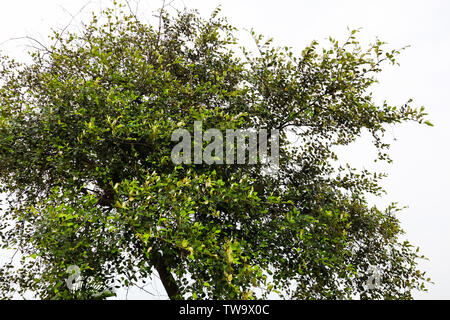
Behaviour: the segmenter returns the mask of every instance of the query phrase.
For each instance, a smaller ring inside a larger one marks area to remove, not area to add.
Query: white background
[[[353,0],[285,1],[249,0],[176,0],[171,4],[177,7],[197,8],[205,16],[209,15],[216,6],[221,5],[223,15],[228,17],[230,22],[242,30],[253,28],[258,32],[274,38],[276,44],[291,46],[299,51],[314,39],[325,45],[328,35],[344,41],[348,34],[347,27],[363,29],[357,38],[363,43],[370,43],[377,36],[394,48],[412,45],[399,57],[400,67],[388,67],[379,78],[380,82],[375,89],[375,95],[378,101],[386,100],[393,104],[402,104],[412,97],[417,106],[425,106],[431,121],[435,124],[433,128],[411,124],[390,127],[388,131],[389,137],[397,139],[390,151],[395,163],[383,168],[391,174],[382,184],[389,193],[376,204],[386,204],[393,201],[410,206],[399,215],[407,238],[430,259],[420,263],[435,283],[428,293],[419,293],[414,296],[421,299],[450,299],[450,278],[449,274],[450,252],[450,219],[449,200],[450,196],[449,147],[449,130],[450,54],[450,1],[425,0],[421,1],[385,0],[369,1]],[[63,28],[84,5],[88,4],[75,21],[88,17],[91,11],[106,7],[110,2],[105,0],[87,1],[51,0],[46,1],[17,0],[0,2],[0,50],[23,60],[27,49],[23,40],[5,41],[11,38],[29,35],[45,41],[51,27]],[[355,165],[371,167],[366,141],[362,140],[345,153],[346,159],[352,160]],[[140,0],[139,13],[153,20],[154,10],[162,4],[159,0]],[[130,291],[128,298],[164,298],[164,295],[150,296],[137,289]],[[163,290],[156,279],[146,289],[163,294]],[[243,32],[242,36],[245,42],[249,35]],[[135,7],[136,1],[130,0],[131,5]],[[123,291],[119,297],[124,298]]]

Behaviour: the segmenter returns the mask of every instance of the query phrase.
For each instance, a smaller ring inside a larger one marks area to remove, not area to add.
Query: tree
[[[402,233],[394,204],[385,209],[370,205],[366,199],[367,194],[383,195],[379,182],[383,174],[352,169],[349,165],[337,166],[336,147],[349,145],[364,132],[370,133],[380,161],[391,161],[387,153],[390,144],[383,137],[386,125],[407,121],[426,122],[424,110],[411,107],[411,101],[400,107],[373,103],[370,89],[385,62],[395,64],[399,50],[386,51],[384,42],[377,40],[365,50],[360,46],[353,30],[344,44],[330,38],[330,45],[322,50],[315,41],[298,55],[289,48],[276,47],[262,36],[252,32],[257,47],[254,51],[239,47],[234,28],[216,10],[209,19],[203,19],[194,11],[183,11],[173,16],[162,10],[158,28],[145,24],[121,8],[105,10],[99,18],[96,14],[81,32],[54,32],[54,45],[30,52],[33,62],[21,64],[6,56],[1,56],[0,123],[0,183],[9,203],[1,212],[0,238],[3,248],[15,249],[22,254],[20,263],[9,262],[0,269],[0,290],[3,297],[30,292],[43,299],[106,298],[110,293],[95,294],[92,283],[100,290],[129,286],[157,271],[170,298],[252,299],[266,297],[271,291],[288,298],[311,299],[377,298],[410,299],[413,289],[425,290],[425,274],[417,268],[419,254],[415,247],[399,238]],[[279,129],[279,166],[275,171],[266,162],[253,165],[219,164],[175,164],[169,159],[174,145],[170,134],[181,127],[193,132],[194,121],[203,121],[205,126],[221,130],[242,128]],[[80,268],[82,290],[72,290],[66,285],[72,265]],[[367,285],[376,268],[379,280],[378,286]]]

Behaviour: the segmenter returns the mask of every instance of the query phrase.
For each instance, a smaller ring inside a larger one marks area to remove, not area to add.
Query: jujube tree
[[[0,293],[4,297],[31,292],[44,299],[105,298],[109,293],[98,295],[92,289],[92,283],[101,290],[128,286],[151,276],[155,269],[170,298],[252,299],[276,293],[283,297],[303,299],[385,298],[410,299],[413,289],[424,289],[424,273],[417,268],[419,254],[413,246],[398,238],[402,234],[395,204],[383,210],[368,203],[365,196],[383,194],[379,181],[385,175],[340,165],[336,147],[348,145],[366,132],[372,136],[379,160],[390,161],[388,154],[389,142],[383,136],[386,126],[407,121],[424,122],[425,110],[412,108],[410,101],[401,106],[374,103],[370,90],[384,63],[394,63],[399,50],[386,50],[384,43],[378,40],[366,48],[360,47],[354,30],[343,44],[334,39],[322,50],[315,41],[299,53],[272,45],[272,41],[252,32],[257,50],[240,47],[235,36],[236,30],[217,11],[207,20],[193,11],[184,11],[172,16],[162,11],[160,25],[156,27],[142,23],[134,15],[107,9],[78,32],[53,33],[53,45],[31,52],[32,63],[19,63],[5,56],[0,57],[0,185],[8,200],[0,213],[0,239],[2,247],[18,250],[22,260],[5,264],[0,270]],[[174,164],[170,157],[174,143],[170,136],[176,129],[184,128],[192,132],[194,121],[202,121],[205,127],[222,130],[244,128],[280,130],[279,165],[276,171],[263,161],[253,165],[221,164]],[[68,266],[79,266],[84,279],[92,279],[75,292],[66,286]],[[374,267],[379,271],[380,286],[366,286]]]

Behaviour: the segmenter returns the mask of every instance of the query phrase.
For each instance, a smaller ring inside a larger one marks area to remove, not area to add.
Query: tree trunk
[[[158,255],[156,259],[155,267],[158,273],[162,283],[170,299],[173,300],[179,298],[179,289],[168,267],[165,263],[163,256],[159,253],[157,253]]]

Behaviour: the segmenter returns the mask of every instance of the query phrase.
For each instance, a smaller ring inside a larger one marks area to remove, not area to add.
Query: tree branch
[[[155,267],[159,275],[161,281],[165,289],[167,294],[171,300],[173,300],[179,298],[179,293],[180,295],[179,289],[175,281],[175,280],[169,270],[169,268],[165,263],[163,256],[158,252],[156,255]]]

